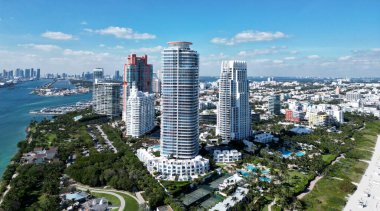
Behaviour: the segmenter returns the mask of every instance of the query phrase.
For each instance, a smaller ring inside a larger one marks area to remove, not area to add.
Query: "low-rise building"
[[[39,164],[47,162],[49,162],[55,158],[58,152],[58,148],[56,147],[51,147],[47,149],[43,149],[42,147],[36,147],[33,151],[26,153],[23,154],[21,158],[21,163],[30,164]]]
[[[240,160],[241,160],[242,156],[241,152],[239,152],[236,150],[214,150],[213,157],[215,162],[218,163],[229,163],[234,162]]]
[[[254,135],[254,141],[256,142],[265,144],[273,141],[278,141],[278,138],[273,136],[272,134],[268,133],[262,133]]]
[[[224,183],[219,184],[219,191],[221,191],[227,188],[228,187],[229,187],[238,183],[244,179],[241,177],[236,173],[235,174],[227,178],[222,182]]]
[[[208,172],[209,168],[209,160],[202,157],[198,155],[192,159],[173,159],[165,157],[156,157],[149,151],[142,148],[137,150],[137,156],[144,164],[147,168],[148,171],[152,173],[157,172],[163,176],[159,179],[168,180],[178,180],[182,181],[191,180],[192,178],[196,178],[200,175],[203,175]]]

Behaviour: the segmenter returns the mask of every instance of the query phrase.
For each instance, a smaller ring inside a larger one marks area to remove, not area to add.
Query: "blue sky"
[[[32,67],[40,67],[43,72],[58,72],[79,73],[98,67],[104,67],[107,73],[111,74],[117,69],[121,69],[128,54],[133,52],[139,55],[148,54],[155,70],[160,69],[160,51],[166,46],[168,41],[183,40],[194,42],[193,47],[200,55],[200,75],[219,75],[220,61],[227,59],[245,60],[248,64],[248,74],[252,76],[328,76],[339,77],[380,76],[380,0],[329,0],[307,1],[303,0],[229,1],[193,0],[162,1],[152,0],[139,1],[57,0],[53,1],[43,0],[0,0],[0,69],[10,69]]]

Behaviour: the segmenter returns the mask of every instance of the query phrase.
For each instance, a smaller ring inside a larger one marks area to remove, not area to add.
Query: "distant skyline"
[[[376,0],[359,1],[355,0],[331,0],[307,1],[302,0],[268,1],[247,0],[233,1],[191,1],[179,0],[157,1],[151,0],[139,1],[59,0],[55,1],[41,0],[22,0],[16,1],[0,0],[0,70],[32,67],[41,68],[41,72],[80,74],[85,71],[90,71],[96,67],[103,67],[106,74],[114,74],[114,70],[122,70],[129,54],[134,53],[140,56],[147,53],[149,63],[153,64],[154,73],[161,68],[161,51],[169,41],[183,40],[193,42],[192,49],[197,50],[200,56],[200,76],[219,76],[221,61],[233,59],[247,61],[248,76],[310,76],[333,77],[380,77],[380,1]]]

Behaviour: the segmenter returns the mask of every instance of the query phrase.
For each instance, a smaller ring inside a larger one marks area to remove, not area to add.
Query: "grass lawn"
[[[308,210],[328,210],[335,211],[342,210],[346,203],[346,196],[354,190],[355,186],[349,182],[344,180],[344,181],[333,179],[328,177],[324,177],[319,181],[315,187],[312,192],[305,196],[303,200],[306,204]]]
[[[47,136],[48,142],[50,143],[56,139],[57,139],[57,135],[54,133],[49,133]]]
[[[139,205],[137,201],[133,198],[130,196],[129,195],[117,192],[114,193],[118,194],[123,197],[126,202],[126,206],[124,210],[125,211],[138,211],[139,209]]]
[[[341,178],[343,179],[347,179],[354,182],[359,182],[366,169],[369,165],[365,162],[347,158],[343,159],[342,159],[334,165],[334,167],[328,174],[328,176]]]
[[[288,174],[288,180],[287,180],[292,187],[293,191],[297,193],[303,191],[306,186],[307,186],[309,179],[311,179],[311,175],[305,174],[300,173],[302,172],[296,171],[289,171]]]
[[[377,136],[380,132],[380,122],[378,121],[367,123],[365,129],[354,134],[355,140],[355,146],[350,151],[346,153],[346,158],[342,159],[334,165],[331,168],[324,178],[319,181],[311,192],[302,199],[309,211],[310,210],[342,210],[346,203],[348,194],[352,194],[357,187],[350,182],[359,182],[368,165],[366,162],[359,161],[362,159],[370,160],[372,153],[365,150],[373,150],[377,139]],[[331,177],[337,177],[343,179],[342,181]],[[325,162],[328,159],[324,157]]]
[[[120,206],[120,202],[121,203],[119,199],[115,196],[108,194],[103,193],[91,192],[92,195],[98,198],[102,198],[103,197],[107,199],[109,203],[110,203],[114,206]],[[122,194],[116,193],[120,195]]]
[[[190,182],[188,181],[166,181],[162,180],[160,181],[163,186],[174,195],[175,195],[182,191],[186,186],[190,185]]]
[[[332,162],[335,158],[337,156],[330,154],[325,154],[327,155],[322,155],[323,162],[324,160],[326,164],[328,164]]]

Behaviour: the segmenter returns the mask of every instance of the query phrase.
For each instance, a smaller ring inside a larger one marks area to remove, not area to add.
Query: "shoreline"
[[[380,210],[380,135],[378,135],[376,145],[370,161],[368,166],[359,183],[356,190],[353,194],[349,196],[348,200],[344,208],[344,211],[352,211],[360,209],[361,210]]]

